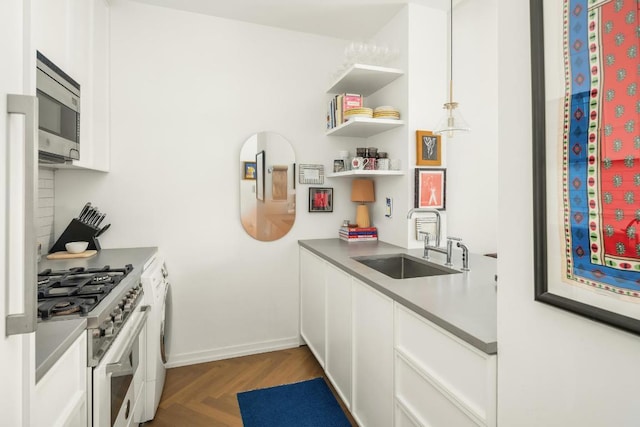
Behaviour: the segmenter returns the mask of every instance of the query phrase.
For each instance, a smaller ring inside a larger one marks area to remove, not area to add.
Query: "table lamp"
[[[374,184],[372,180],[368,179],[353,179],[352,184],[351,201],[361,203],[357,206],[356,217],[356,222],[359,228],[370,227],[370,220],[367,206],[365,203],[375,201],[374,190]]]

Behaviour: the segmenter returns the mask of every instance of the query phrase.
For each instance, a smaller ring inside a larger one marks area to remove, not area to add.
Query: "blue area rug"
[[[350,427],[351,425],[323,378],[316,378],[311,380],[262,389],[238,393],[237,395],[244,427]]]

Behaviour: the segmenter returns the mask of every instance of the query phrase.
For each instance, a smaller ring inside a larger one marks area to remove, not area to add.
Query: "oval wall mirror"
[[[253,135],[246,140],[240,152],[240,164],[242,176],[240,182],[240,214],[243,227],[250,236],[261,241],[274,241],[286,235],[293,226],[295,221],[296,202],[295,193],[295,155],[292,147],[288,140],[275,132],[261,132]]]

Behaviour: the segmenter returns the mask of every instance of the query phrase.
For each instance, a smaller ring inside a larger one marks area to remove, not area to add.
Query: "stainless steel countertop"
[[[87,321],[84,317],[65,320],[51,320],[38,323],[36,333],[36,381],[41,379],[76,339],[87,328]],[[62,260],[47,260],[44,255],[38,266],[38,272],[48,269],[57,270],[63,270],[75,267],[93,268],[109,265],[113,268],[120,268],[128,264],[133,264],[133,270],[123,281],[138,281],[144,268],[157,252],[157,247],[145,247],[143,248],[109,249],[100,250],[94,257]]]
[[[407,279],[393,279],[352,259],[354,257],[403,253],[422,258],[423,249],[407,249],[382,242],[359,242],[351,243],[336,239],[299,240],[299,245],[315,254],[384,294],[487,354],[497,354],[497,291],[495,279],[497,259],[470,253],[469,258],[470,271],[456,274]],[[460,270],[462,265],[460,249],[454,248],[453,257],[453,269]],[[443,254],[432,252],[430,262],[443,265],[446,259]]]

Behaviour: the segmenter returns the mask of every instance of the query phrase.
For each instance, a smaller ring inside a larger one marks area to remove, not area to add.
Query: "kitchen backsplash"
[[[54,208],[55,204],[54,191],[54,170],[40,167],[38,173],[39,173],[38,182],[38,207],[36,213],[36,229],[37,241],[41,246],[41,253],[45,255],[54,243],[53,227],[54,221]]]

